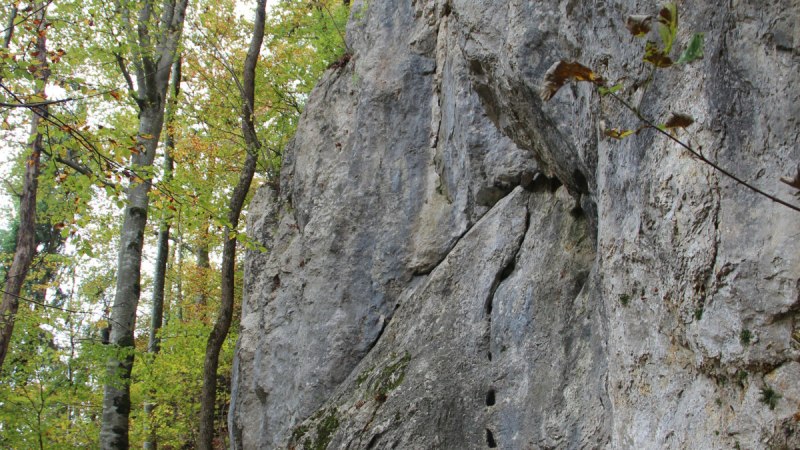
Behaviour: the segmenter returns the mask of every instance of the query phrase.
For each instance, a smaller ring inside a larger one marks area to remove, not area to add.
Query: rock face
[[[294,142],[286,149],[280,191],[263,188],[250,206],[249,233],[271,252],[249,255],[230,418],[233,448],[399,448],[794,448],[800,445],[797,416],[800,405],[800,214],[747,190],[696,159],[652,129],[620,142],[603,137],[602,126],[637,127],[635,116],[585,83],[567,85],[547,104],[538,96],[546,70],[557,60],[578,60],[611,80],[623,79],[642,114],[659,122],[673,112],[689,113],[697,122],[677,135],[730,171],[790,201],[792,190],[777,180],[791,174],[800,156],[800,6],[796,0],[680,1],[679,46],[687,43],[691,30],[705,32],[705,58],[690,65],[659,70],[648,84],[649,69],[642,66],[643,42],[630,36],[623,23],[629,14],[657,14],[657,5],[624,0],[606,2],[490,0],[354,0],[347,39],[355,54],[347,66],[329,71],[311,96]]]

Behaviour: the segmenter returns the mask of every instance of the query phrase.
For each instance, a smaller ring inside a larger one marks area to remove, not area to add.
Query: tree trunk
[[[130,400],[129,381],[133,363],[134,335],[136,312],[139,302],[141,270],[141,260],[145,226],[147,220],[148,194],[150,187],[150,181],[146,180],[131,187],[128,192],[126,209],[120,237],[120,247],[118,256],[116,293],[112,309],[109,344],[115,346],[117,351],[109,360],[107,364],[108,379],[104,387],[103,416],[100,439],[102,449],[128,449],[128,419],[131,407]],[[134,167],[139,168],[152,164],[152,158],[148,158],[148,154],[155,154],[156,140],[161,128],[163,116],[151,107],[140,113],[139,140],[140,153],[135,158]],[[154,136],[150,139],[142,139],[146,135]]]
[[[40,158],[43,148],[43,137],[39,130],[41,122],[48,112],[46,105],[31,109],[30,154],[26,161],[23,185],[19,207],[19,223],[16,248],[11,266],[7,274],[0,310],[0,369],[2,369],[9,347],[18,310],[21,291],[36,250],[35,233],[37,194]],[[36,44],[37,58],[39,65],[33,76],[42,83],[36,95],[45,98],[45,88],[50,72],[46,59],[46,34],[47,24],[45,18],[46,4],[39,4],[39,8]],[[4,44],[10,42],[11,30],[6,30],[7,38]]]
[[[151,181],[144,173],[153,163],[164,119],[165,99],[170,77],[170,69],[175,58],[185,16],[187,0],[165,1],[161,8],[162,14],[155,41],[149,28],[154,8],[151,0],[145,0],[141,5],[136,24],[136,38],[138,49],[134,49],[137,59],[134,65],[136,69],[138,103],[140,108],[136,150],[131,159],[133,171],[145,178],[133,180],[127,192],[127,200],[121,232],[118,258],[116,291],[110,320],[111,328],[109,343],[115,351],[107,362],[107,378],[104,388],[103,411],[99,445],[104,449],[128,449],[128,420],[131,408],[129,381],[133,364],[134,336],[135,322],[140,293],[142,250],[147,219]],[[133,25],[127,22],[129,36],[133,36]],[[129,11],[122,9],[123,20],[129,16]],[[127,78],[124,65],[120,64]]]
[[[148,346],[148,353],[157,354],[160,349],[160,341],[158,333],[163,323],[163,319],[167,264],[169,256],[170,222],[171,218],[169,212],[162,212],[161,222],[159,228],[153,287],[150,332]],[[180,92],[181,70],[181,61],[178,57],[172,68],[172,95],[167,114],[167,137],[165,141],[165,151],[163,167],[165,184],[172,180],[173,170],[174,132],[172,128],[177,105],[177,98]],[[152,414],[156,405],[149,401],[144,407],[147,423],[150,429],[143,447],[148,450],[157,450],[156,428],[152,426]]]
[[[170,213],[164,212],[161,219],[157,245],[157,253],[155,266],[150,335],[148,346],[148,353],[159,353],[159,341],[157,337],[158,330],[162,327],[165,291],[167,262],[169,257],[170,221]],[[167,137],[165,143],[165,153],[163,167],[165,183],[169,183],[173,177],[174,160],[172,154],[174,150],[174,133],[172,129],[174,116],[177,105],[177,98],[180,92],[181,72],[181,62],[179,58],[173,65],[171,85],[173,89],[167,121]]]
[[[4,33],[3,48],[8,49],[12,38],[15,26],[15,22],[18,12],[18,8],[16,4],[12,4],[10,7],[10,11],[8,21]]]
[[[198,240],[196,248],[196,261],[199,291],[195,296],[194,301],[196,305],[205,306],[207,303],[207,290],[209,286],[210,272],[209,235],[209,223],[206,221],[204,226],[201,230],[201,235]],[[205,312],[200,314],[201,318],[205,319]],[[200,311],[205,311],[205,308],[201,308]]]
[[[216,401],[217,373],[220,352],[229,330],[233,314],[236,247],[237,239],[230,234],[236,232],[241,212],[255,172],[260,144],[255,131],[254,114],[255,70],[264,36],[266,0],[257,0],[253,35],[244,66],[242,88],[242,126],[247,152],[246,158],[238,181],[230,198],[228,217],[230,228],[225,227],[221,274],[221,302],[216,322],[208,339],[204,361],[203,382],[201,397],[200,422],[198,449],[209,450],[213,449],[214,427],[214,410]]]

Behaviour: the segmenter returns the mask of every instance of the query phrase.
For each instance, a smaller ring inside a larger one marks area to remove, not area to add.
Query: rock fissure
[[[442,254],[436,262],[422,270],[415,270],[412,275],[416,277],[423,276],[428,276],[433,272],[445,261],[452,250],[456,248],[460,241],[471,231],[475,224],[469,226],[457,237],[454,240],[450,245],[450,250]],[[510,264],[508,275],[513,271],[513,260]],[[513,194],[513,187],[512,190],[505,194],[504,199],[512,194]],[[556,187],[553,188],[554,185],[551,179],[550,186],[554,189],[561,184],[555,184]],[[492,211],[490,209],[484,216]],[[502,278],[500,281],[503,279],[501,274],[497,274]],[[515,189],[518,186],[514,186]]]
[[[487,298],[484,303],[484,315],[485,325],[482,351],[485,352],[488,361],[492,366],[492,354],[491,350],[492,334],[492,315],[494,307],[494,298],[500,285],[512,275],[516,267],[526,237],[531,223],[526,204],[524,229],[520,235],[515,249],[509,258],[496,274],[489,291]],[[495,406],[496,402],[496,392],[494,387],[489,387],[485,395],[485,405],[490,408]],[[486,445],[490,448],[497,448],[498,445],[493,433],[490,428],[486,428]],[[486,419],[491,420],[494,415],[490,413]],[[489,379],[487,383],[490,385],[496,380]],[[488,370],[487,373],[492,374],[494,370]]]

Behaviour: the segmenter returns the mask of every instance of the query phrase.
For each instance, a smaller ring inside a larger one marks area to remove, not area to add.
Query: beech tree
[[[131,63],[121,54],[116,55],[119,66],[131,92],[135,92],[139,113],[139,122],[135,150],[131,156],[131,167],[141,174],[128,188],[123,223],[121,228],[117,268],[116,292],[111,312],[109,344],[120,350],[107,362],[108,378],[105,385],[100,443],[103,448],[129,448],[128,423],[131,407],[129,380],[134,359],[134,334],[136,315],[141,289],[141,268],[145,229],[147,220],[151,180],[148,173],[154,161],[163,124],[171,68],[176,57],[183,27],[188,0],[165,0],[159,5],[161,14],[157,19],[157,8],[153,0],[144,0],[138,3],[139,9],[135,23],[132,18],[131,3],[121,2],[116,5],[124,31],[131,45]],[[135,74],[135,85],[131,75]]]
[[[163,324],[163,319],[167,266],[169,255],[170,224],[169,209],[164,209],[160,220],[156,247],[157,251],[153,284],[150,331],[147,350],[150,354],[157,354],[160,349],[160,341],[158,334]],[[175,62],[172,69],[172,79],[171,83],[172,93],[168,107],[166,128],[167,134],[164,147],[163,174],[165,183],[171,182],[174,165],[173,155],[175,143],[175,136],[174,123],[180,87],[181,73],[181,61],[179,57]],[[157,441],[155,429],[151,429],[144,444],[145,449],[157,449]],[[155,406],[153,403],[146,403],[144,408],[148,420]]]

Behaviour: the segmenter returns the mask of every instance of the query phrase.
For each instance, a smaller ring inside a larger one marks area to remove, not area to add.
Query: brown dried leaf
[[[627,17],[626,22],[626,27],[634,37],[641,37],[645,35],[650,32],[651,26],[652,16],[646,15],[632,15]]]
[[[686,128],[694,123],[694,120],[691,116],[679,113],[672,113],[671,115],[664,125],[666,129]]]
[[[571,80],[582,81],[588,81],[600,85],[604,83],[603,78],[585,66],[579,63],[561,60],[552,65],[545,74],[545,82],[541,94],[542,101],[549,101],[566,82]]]
[[[793,178],[789,177],[780,177],[780,181],[788,185],[800,190],[800,164],[798,164],[795,174]]]
[[[652,41],[647,41],[645,48],[645,54],[643,58],[644,61],[650,63],[659,68],[664,68],[672,66],[673,62],[671,58]]]

